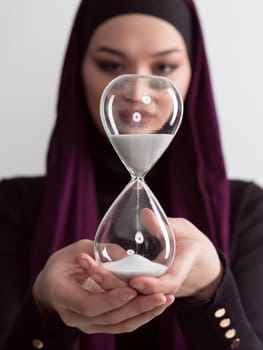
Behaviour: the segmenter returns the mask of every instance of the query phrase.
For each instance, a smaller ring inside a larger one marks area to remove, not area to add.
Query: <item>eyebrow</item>
[[[157,57],[173,53],[181,52],[180,51],[178,48],[173,48],[171,49],[170,49],[156,53],[151,56],[153,57]]]
[[[100,52],[107,52],[118,56],[125,57],[127,56],[122,52],[116,49],[108,47],[103,46],[101,47],[100,47],[95,51]]]
[[[126,58],[126,54],[119,50],[112,48],[104,46],[100,47],[95,51],[100,52],[107,52],[124,58],[125,56]],[[158,57],[173,53],[180,52],[180,49],[176,48],[172,48],[170,49],[159,52],[155,53],[150,57]]]

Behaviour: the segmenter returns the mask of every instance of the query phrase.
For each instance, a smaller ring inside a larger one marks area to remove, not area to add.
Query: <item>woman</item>
[[[2,182],[0,188],[0,224],[3,235],[1,247],[2,272],[1,349],[27,348],[66,349],[130,349],[134,348],[201,349],[262,349],[263,335],[262,329],[263,315],[259,278],[263,270],[263,264],[260,258],[263,251],[262,228],[263,192],[256,185],[239,182],[229,182],[226,176],[202,36],[193,1],[167,0],[157,3],[150,0],[119,0],[108,2],[88,0],[81,3],[71,35],[63,69],[58,102],[58,114],[48,153],[47,174],[45,178],[17,179]],[[158,74],[166,76],[176,83],[185,101],[185,116],[180,132],[169,149],[150,173],[147,181],[169,216],[177,242],[177,252],[175,262],[166,274],[158,278],[136,277],[126,283],[99,267],[94,260],[92,242],[99,221],[109,206],[128,181],[129,176],[106,139],[99,118],[99,101],[102,90],[111,79],[122,73]]]

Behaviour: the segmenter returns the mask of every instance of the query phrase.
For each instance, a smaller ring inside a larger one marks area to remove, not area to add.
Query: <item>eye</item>
[[[117,62],[112,61],[108,60],[104,60],[106,61],[98,61],[97,64],[99,67],[101,69],[106,72],[115,73],[117,73],[123,70],[123,65]]]
[[[176,69],[177,69],[177,65],[175,64],[162,63],[157,65],[156,65],[154,69],[157,74],[163,75],[167,75],[171,73]]]

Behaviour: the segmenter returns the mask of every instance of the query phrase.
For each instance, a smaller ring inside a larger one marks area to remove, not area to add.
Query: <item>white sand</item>
[[[174,135],[166,134],[122,134],[120,135],[114,135],[110,137],[111,141],[113,145],[120,157],[125,163],[127,167],[133,169],[137,176],[141,176],[151,168],[160,157],[166,149],[172,140]]]
[[[167,266],[157,263],[151,261],[137,254],[129,255],[122,259],[117,261],[103,263],[102,266],[106,269],[112,272],[121,278],[129,279],[129,278],[137,276],[152,276],[154,277],[162,275],[167,270]]]

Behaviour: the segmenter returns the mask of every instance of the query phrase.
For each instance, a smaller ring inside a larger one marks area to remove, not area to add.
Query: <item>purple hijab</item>
[[[175,12],[177,6],[188,6],[188,12],[192,21],[191,52],[192,70],[192,80],[185,104],[185,111],[182,126],[174,141],[169,147],[169,169],[167,177],[169,192],[169,216],[178,216],[187,218],[207,234],[217,247],[228,256],[229,192],[221,146],[219,131],[202,34],[197,13],[193,1],[173,0],[158,1],[160,8],[152,9],[153,0],[113,0],[104,2],[109,8],[113,7],[115,11],[101,7],[100,0],[82,0],[73,27],[68,46],[63,67],[57,107],[57,119],[50,143],[47,160],[47,172],[43,205],[37,231],[32,244],[31,273],[34,275],[39,272],[52,252],[82,238],[93,239],[99,220],[94,174],[94,165],[91,158],[89,135],[94,127],[90,121],[84,98],[80,74],[80,66],[83,55],[83,15],[87,27],[86,44],[97,25],[115,14],[134,12],[148,13],[165,19],[174,24],[171,14]],[[160,348],[185,350],[185,344],[176,321],[175,312],[171,306],[159,319]],[[111,350],[115,349],[114,336],[98,334],[99,335],[82,335],[75,349],[98,349]],[[181,29],[178,23],[178,30],[185,31],[184,22]]]

